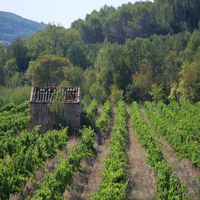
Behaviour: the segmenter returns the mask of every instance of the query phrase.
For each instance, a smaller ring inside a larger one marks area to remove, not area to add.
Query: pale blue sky
[[[5,11],[12,12],[21,16],[35,21],[49,23],[53,23],[61,25],[67,27],[69,27],[72,22],[77,19],[80,18],[84,19],[87,13],[88,14],[95,9],[98,10],[106,4],[110,6],[118,7],[124,3],[128,3],[129,2],[133,3],[137,0],[78,0],[24,0],[0,0],[0,11]]]

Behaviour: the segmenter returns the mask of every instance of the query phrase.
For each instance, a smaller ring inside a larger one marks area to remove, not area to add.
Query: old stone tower
[[[64,88],[58,89],[54,87],[33,87],[31,93],[30,97],[31,117],[31,128],[32,128],[36,125],[41,125],[41,130],[43,133],[47,131],[48,130],[55,128],[57,124],[56,123],[55,114],[51,112],[48,106],[48,105],[52,100],[53,93],[57,91],[61,91],[63,95],[64,111],[64,118],[67,125],[72,128],[75,129],[80,127],[81,104],[81,95],[80,88]]]

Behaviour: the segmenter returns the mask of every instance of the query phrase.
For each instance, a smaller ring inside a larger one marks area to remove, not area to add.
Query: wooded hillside
[[[173,1],[169,0],[156,0],[153,2],[138,2],[133,4],[129,3],[116,8],[107,6],[102,7],[99,11],[94,11],[86,16],[84,20],[79,19],[71,24],[71,28],[67,29],[53,25],[49,25],[43,30],[24,40],[15,40],[7,47],[0,45],[0,84],[11,87],[15,87],[21,85],[48,85],[50,82],[52,85],[73,86],[81,86],[86,98],[96,98],[99,103],[109,98],[113,101],[123,98],[128,102],[134,100],[157,100],[162,99],[167,100],[171,99],[180,100],[184,98],[194,101],[199,101],[200,81],[200,32],[199,28],[200,12],[200,2],[197,0],[177,0]],[[66,63],[64,66],[60,63]]]
[[[46,25],[43,23],[38,23],[21,17],[12,13],[0,11],[0,25],[1,23],[0,30],[0,42],[7,44],[11,43],[15,38],[22,38],[22,39],[35,33],[40,30],[44,29]]]

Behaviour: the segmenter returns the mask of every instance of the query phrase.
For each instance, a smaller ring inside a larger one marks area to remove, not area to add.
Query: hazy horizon
[[[128,2],[133,3],[137,0],[107,0],[109,1],[103,0],[99,1],[87,0],[85,2],[81,2],[76,0],[69,2],[65,0],[50,1],[46,0],[29,0],[31,1],[23,0],[17,0],[13,2],[12,0],[5,0],[7,1],[0,0],[0,11],[10,12],[20,16],[37,22],[52,23],[63,26],[67,28],[70,27],[71,23],[79,18],[83,19],[94,10],[98,10],[105,5],[117,7],[123,4]]]

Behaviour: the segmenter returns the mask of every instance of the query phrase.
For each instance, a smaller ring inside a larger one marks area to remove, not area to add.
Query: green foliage
[[[94,154],[93,149],[93,145],[95,140],[94,135],[94,130],[90,128],[84,128],[81,132],[82,136],[81,143],[72,148],[69,153],[68,157],[64,159],[56,166],[55,170],[46,177],[43,183],[35,192],[33,199],[37,200],[40,199],[54,200],[61,199],[61,193],[63,193],[66,187],[68,188],[72,185],[73,181],[73,176],[75,172],[81,168],[81,160],[86,157],[92,156]]]
[[[7,51],[8,58],[13,59],[15,59],[17,69],[19,72],[23,72],[28,68],[28,64],[30,59],[28,54],[28,50],[26,46],[24,45],[24,41],[23,41],[19,39],[15,39],[8,47]]]
[[[105,43],[100,50],[98,54],[96,59],[95,66],[96,71],[98,71],[97,78],[97,82],[102,85],[105,90],[106,90],[106,94],[109,94],[109,90],[111,85],[114,85],[120,89],[124,89],[126,85],[130,82],[131,77],[130,76],[130,72],[128,68],[125,63],[125,56],[123,46],[117,44]]]
[[[138,73],[137,71],[133,77],[133,84],[138,91],[138,97],[139,99],[143,98],[143,100],[145,100],[149,99],[149,93],[152,83],[152,71],[151,67],[148,62],[149,61],[145,60],[139,63],[139,68]]]
[[[178,100],[182,98],[181,97],[180,89],[179,89],[177,84],[175,83],[171,85],[171,88],[170,93],[168,97],[169,100],[172,101],[180,101]]]
[[[14,58],[12,59],[7,60],[3,68],[4,72],[5,80],[6,85],[9,86],[15,87],[20,83],[19,79],[15,81],[14,82],[16,74],[19,73],[17,67],[16,61]]]
[[[59,123],[63,124],[64,122],[64,115],[65,99],[65,94],[62,89],[63,88],[55,88],[57,89],[53,92],[51,101],[52,102],[48,103],[48,106],[51,112],[55,114],[55,119],[56,117],[57,125]]]
[[[157,133],[165,136],[174,149],[181,157],[185,157],[192,161],[192,163],[198,167],[200,166],[199,151],[200,153],[198,132],[199,128],[199,109],[197,105],[193,105],[186,101],[183,101],[180,106],[177,102],[171,102],[168,106],[161,102],[160,101],[157,105],[158,110],[159,108],[159,112],[154,108],[152,104],[147,102],[145,103],[145,107],[149,118],[153,127]]]
[[[176,51],[169,51],[165,57],[163,63],[164,61],[163,66],[164,66],[163,77],[165,81],[165,84],[163,80],[163,83],[166,89],[169,91],[170,87],[174,84],[176,84],[178,83],[179,75],[178,73],[181,65],[181,58]]]
[[[82,86],[82,94],[94,98],[100,103],[104,102],[106,98],[118,96],[118,92],[126,96],[126,100],[130,103],[133,99],[140,101],[150,100],[151,84],[163,85],[163,93],[165,97],[178,100],[185,98],[192,101],[199,101],[198,77],[190,78],[194,72],[198,75],[198,67],[200,60],[199,40],[200,41],[198,26],[200,18],[198,10],[200,6],[198,0],[180,0],[172,1],[166,0],[162,1],[158,0],[153,2],[140,2],[124,4],[116,8],[105,6],[98,11],[94,11],[83,20],[78,20],[72,23],[72,27],[68,29],[54,25],[49,25],[43,30],[22,41],[17,39],[8,46],[0,45],[0,83],[10,87],[29,84],[42,86],[49,85],[53,86],[57,85],[68,86]],[[67,63],[60,60],[69,59]],[[23,74],[27,68],[26,75]],[[61,66],[60,62],[65,64]],[[68,67],[73,65],[77,67]],[[118,91],[112,88],[120,89]]]
[[[177,177],[175,178],[179,184],[175,185],[178,187],[176,187],[172,184],[173,178],[170,167],[165,159],[163,154],[160,148],[160,144],[154,139],[154,136],[150,126],[146,124],[139,109],[139,107],[136,102],[132,103],[131,111],[132,119],[134,122],[134,128],[142,145],[146,150],[148,154],[148,162],[154,169],[157,176],[156,182],[157,190],[157,194],[156,199],[162,200],[163,199],[188,199],[185,189],[183,189],[184,187],[180,181]],[[154,121],[159,120],[158,116]],[[148,102],[145,104],[149,106]],[[156,117],[154,114],[152,118]],[[161,122],[160,125],[162,125]]]
[[[103,106],[101,115],[97,118],[96,123],[96,125],[99,129],[100,127],[101,132],[105,132],[109,129],[108,128],[110,122],[110,118],[112,111],[112,106],[110,102],[108,101],[106,101]]]
[[[87,96],[91,96],[89,93],[88,95],[89,91],[88,91],[92,85],[96,83],[96,77],[97,75],[94,69],[93,68],[89,68],[85,70],[83,74],[83,88],[82,86],[83,91]]]
[[[180,74],[181,78],[179,88],[181,95],[184,98],[193,101],[199,101],[200,99],[199,95],[200,89],[200,63],[198,62],[193,62],[190,64],[186,64],[186,65],[182,67]]]
[[[55,55],[45,55],[35,60],[37,61],[31,61],[28,69],[27,74],[32,80],[32,84],[35,86],[55,86],[60,84],[64,79],[64,72],[65,68],[70,67],[72,67],[71,63],[66,59]]]
[[[188,43],[188,44],[187,48],[193,50],[191,51],[196,52],[200,45],[200,35],[199,37],[200,31],[199,30],[195,30],[192,34]]]
[[[183,199],[188,199],[188,198],[185,193],[184,190],[185,192],[185,188],[183,184],[181,184],[180,180],[176,177],[172,177],[174,176],[170,177],[170,189],[168,198],[171,200],[180,199],[178,198]],[[182,195],[180,198],[179,194],[183,194]]]
[[[72,27],[77,29],[80,32],[81,36],[85,43],[95,43],[102,42],[106,39],[110,42],[114,43],[115,42],[122,44],[128,39],[134,39],[138,37],[148,37],[154,34],[167,34],[180,32],[186,30],[192,31],[198,28],[198,24],[200,17],[198,10],[199,6],[199,1],[195,0],[188,1],[184,0],[184,1],[177,0],[172,2],[168,0],[162,1],[158,0],[154,2],[145,1],[147,2],[140,2],[124,4],[116,9],[112,7],[104,6],[99,12],[95,11],[88,15],[85,20],[78,20],[72,23]]]
[[[96,127],[96,123],[95,125],[96,120],[98,117],[98,107],[99,105],[95,99],[91,100],[88,96],[85,96],[82,102],[83,109],[82,109],[83,111],[81,117],[81,121],[82,125],[89,126],[90,126],[95,129]]]
[[[17,70],[17,66],[16,61],[14,58],[12,59],[7,60],[5,64],[4,69],[5,76],[10,76],[14,75],[14,74]]]
[[[61,86],[70,87],[82,87],[83,85],[83,70],[81,68],[77,67],[68,67],[70,68],[65,68],[64,72],[64,76],[65,80],[60,84]]]
[[[118,88],[114,86],[112,87],[111,88],[111,92],[110,97],[109,97],[111,102],[114,104],[116,104],[118,101],[123,100],[123,90],[118,89]]]
[[[29,179],[34,172],[37,167],[41,166],[46,159],[56,155],[57,150],[60,150],[65,147],[68,136],[67,129],[63,129],[59,131],[55,130],[47,132],[43,136],[39,131],[39,127],[35,127],[31,132],[25,131],[21,132],[19,136],[17,137],[8,134],[9,132],[4,133],[4,137],[7,137],[7,140],[5,140],[5,145],[11,138],[13,143],[9,145],[8,152],[10,154],[0,161],[0,175],[1,179],[0,186],[0,199],[7,199],[11,193],[19,192],[23,189],[23,184]]]
[[[117,105],[116,114],[113,128],[112,133],[110,147],[111,147],[111,151],[110,152],[106,158],[105,163],[105,170],[103,173],[103,180],[100,186],[99,191],[92,196],[92,199],[96,200],[103,199],[109,200],[114,199],[126,199],[126,192],[128,184],[128,178],[126,172],[127,161],[126,148],[126,137],[128,133],[127,128],[127,119],[126,106],[124,102],[120,101]]]
[[[45,29],[28,38],[25,42],[27,47],[31,53],[34,59],[41,55],[48,54],[54,54],[58,56],[66,56],[67,51],[70,46],[70,43],[75,44],[80,41],[78,32],[74,30],[66,30],[62,27],[53,25],[48,25]]]
[[[41,31],[30,37],[25,41],[25,43],[33,59],[34,58],[35,59],[42,55],[49,54],[53,54],[62,57],[69,58],[70,62],[77,66],[84,68],[88,67],[90,63],[85,53],[84,49],[84,45],[81,40],[80,35],[77,30],[73,29],[65,29],[65,28],[53,25],[48,25],[47,28],[42,31]]]
[[[22,87],[10,88],[4,87],[0,87],[0,106],[1,106],[11,103],[15,104],[19,104],[24,101],[28,101],[30,96],[31,88],[27,86]]]
[[[85,69],[90,65],[90,61],[89,60],[86,56],[85,51],[84,53],[84,49],[81,44],[77,44],[73,46],[71,45],[70,44],[69,50],[67,52],[67,57],[73,65],[80,67],[84,69]]]
[[[90,120],[92,120],[96,119],[96,118],[98,114],[98,104],[96,100],[94,98],[90,103],[90,104],[86,109],[85,107],[87,115]]]
[[[0,159],[4,158],[7,154],[11,155],[15,152],[17,151],[17,140],[16,136],[20,130],[21,131],[27,129],[29,126],[30,117],[29,116],[29,106],[28,102],[23,102],[22,104],[16,105],[11,103],[4,106],[0,108],[0,119],[1,123],[0,124]]]
[[[96,83],[94,84],[90,87],[90,93],[93,98],[97,100],[96,101],[99,103],[101,103],[105,100],[106,96],[106,93],[104,88],[99,84]]]
[[[156,104],[158,101],[161,101],[163,97],[163,89],[162,85],[159,85],[153,84],[151,88],[150,95],[151,93],[152,98]]]
[[[16,87],[24,84],[25,80],[23,73],[20,73],[17,66],[16,60],[13,58],[8,60],[7,60],[3,68],[4,72],[5,85],[8,87]]]
[[[35,33],[40,30],[44,29],[46,25],[43,23],[39,23],[26,19],[23,18],[17,15],[10,13],[1,11],[0,14],[0,25],[1,23],[0,32],[0,41],[6,44],[9,44],[13,39],[18,38],[24,38]]]

